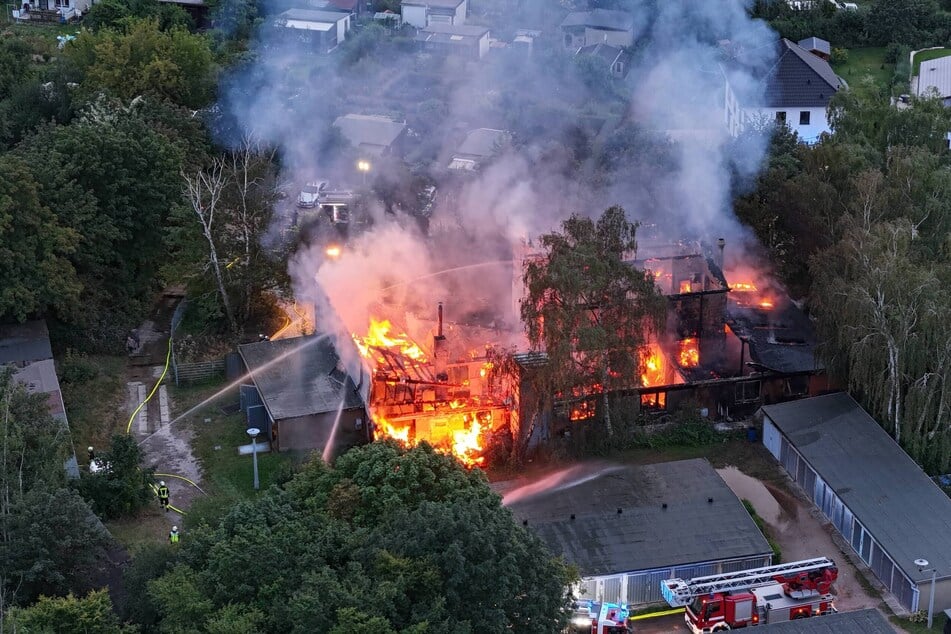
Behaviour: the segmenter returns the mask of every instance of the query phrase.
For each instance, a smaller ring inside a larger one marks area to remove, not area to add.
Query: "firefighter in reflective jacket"
[[[160,481],[157,493],[158,493],[159,500],[162,507],[163,507],[167,513],[169,509],[169,490],[166,485],[164,481]]]
[[[169,534],[169,543],[175,544],[179,542],[180,538],[180,534],[178,530],[177,526],[173,526]]]

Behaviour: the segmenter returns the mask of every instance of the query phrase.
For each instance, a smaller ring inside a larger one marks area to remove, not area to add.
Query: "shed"
[[[420,28],[424,28],[432,24],[442,24],[461,25],[465,23],[468,12],[468,0],[401,0],[401,15],[404,23]]]
[[[511,138],[511,134],[505,131],[485,128],[479,128],[469,132],[453,155],[448,169],[475,171],[479,169],[483,163],[491,159]]]
[[[565,47],[572,50],[576,50],[580,47],[603,43],[621,47],[631,47],[634,42],[634,20],[632,15],[623,11],[599,9],[589,11],[569,13],[560,24]]]
[[[945,106],[951,106],[951,55],[944,57],[922,61],[920,65],[918,76],[913,81],[913,86],[916,96],[923,98],[934,97],[941,99]]]
[[[773,561],[771,548],[741,502],[704,458],[650,465],[609,467],[592,476],[579,477],[574,482],[510,503],[511,512],[531,529],[555,552],[579,568],[581,579],[577,594],[595,600],[641,604],[662,601],[660,581],[671,578],[688,578],[767,566]]]
[[[374,115],[348,114],[336,119],[333,125],[338,129],[351,145],[368,155],[379,156],[390,153],[399,144],[399,140],[403,137],[406,127],[405,123],[395,121],[387,117]]]
[[[344,367],[331,340],[325,334],[298,337],[240,345],[239,350],[253,384],[241,387],[241,407],[247,416],[249,425],[260,428],[276,450],[323,450],[333,437],[333,453],[338,454],[352,446],[369,442],[370,434],[365,405],[360,392],[366,377],[360,376],[355,383]]]
[[[297,33],[311,42],[322,52],[328,52],[334,49],[346,39],[351,27],[351,14],[347,12],[298,9],[290,9],[277,15],[274,21],[275,26]]]
[[[927,608],[933,567],[936,571],[935,611],[951,608],[951,501],[870,415],[846,392],[761,407],[763,419],[763,443],[886,587],[907,610],[914,611]],[[914,562],[919,559],[926,559],[930,566],[924,571]]]
[[[469,25],[433,23],[417,32],[416,40],[424,51],[446,55],[455,55],[471,59],[481,59],[489,51],[489,30],[484,27]]]
[[[848,612],[842,612],[816,618],[801,619],[768,625],[756,631],[766,634],[894,634],[895,630],[878,610],[872,608]]]

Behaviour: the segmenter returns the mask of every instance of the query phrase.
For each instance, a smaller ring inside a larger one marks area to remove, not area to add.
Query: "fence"
[[[210,361],[190,363],[175,363],[173,367],[175,377],[176,385],[202,382],[223,377],[225,373],[225,359],[218,359]]]

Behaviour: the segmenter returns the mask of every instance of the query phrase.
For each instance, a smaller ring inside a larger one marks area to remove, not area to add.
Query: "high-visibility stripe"
[[[686,610],[683,608],[677,608],[656,612],[629,617],[629,620],[643,620],[663,616],[674,614],[682,613]]]

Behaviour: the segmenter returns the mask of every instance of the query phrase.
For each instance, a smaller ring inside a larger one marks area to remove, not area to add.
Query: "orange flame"
[[[680,366],[686,368],[699,366],[700,356],[696,338],[687,338],[679,341],[679,362]]]
[[[643,361],[643,371],[641,377],[641,382],[643,386],[650,386],[661,385],[665,383],[665,365],[662,351],[656,344],[652,344],[645,350],[647,354]]]
[[[421,348],[404,333],[396,335],[390,335],[392,324],[387,320],[378,320],[371,318],[367,334],[362,337],[354,334],[353,338],[362,356],[373,359],[372,348],[397,349],[402,355],[419,362],[425,363],[427,359]]]
[[[680,282],[680,293],[690,293],[692,290],[692,284],[690,280],[685,280]]]

